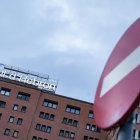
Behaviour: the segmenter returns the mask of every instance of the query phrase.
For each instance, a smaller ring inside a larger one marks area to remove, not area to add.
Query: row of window
[[[56,109],[58,104],[59,103],[51,100],[45,99],[44,98],[43,105],[44,106]]]
[[[22,100],[29,101],[30,97],[30,94],[25,93],[23,92],[19,92],[17,96],[18,99]]]
[[[0,90],[0,94],[7,96],[9,96],[11,91],[10,89],[4,88],[2,87]]]
[[[54,121],[55,117],[55,116],[56,115],[43,112],[40,112],[39,117],[43,119]]]
[[[6,128],[4,132],[4,135],[8,136],[12,135],[10,136],[17,138],[19,135],[19,131],[14,130],[13,132],[8,128]]]
[[[36,129],[35,127],[36,130],[48,133],[52,132],[51,131],[51,127],[50,126],[42,125],[38,123],[36,125]]]
[[[99,140],[99,139],[91,137],[85,136],[84,136],[83,140]]]
[[[18,111],[20,109],[21,112],[25,113],[27,109],[27,107],[25,106],[20,106],[22,107],[18,106],[20,105],[14,104],[13,109],[14,111]]]
[[[100,128],[95,125],[87,124],[86,125],[86,129],[94,132],[100,132]]]
[[[33,135],[32,140],[49,140],[45,138],[44,139],[40,137],[34,136]]]
[[[69,119],[65,117],[64,116],[62,123],[64,123],[64,124],[73,126],[77,127],[78,121],[77,120]]]
[[[28,94],[23,92],[19,92],[17,96],[17,98],[22,100],[29,101],[30,98],[30,94]],[[11,92],[11,90],[3,87],[0,89],[0,94],[7,96],[9,96]]]
[[[23,121],[23,119],[22,118],[18,118],[16,122],[17,125],[22,125]],[[9,122],[10,123],[14,123],[15,119],[15,117],[11,116],[10,115],[8,123]]]
[[[58,105],[58,102],[46,99],[44,99],[43,103],[43,107],[44,106],[56,109]],[[67,105],[66,110],[68,112],[79,115],[80,113],[80,108],[78,107]],[[17,96],[18,99],[22,100],[29,101],[30,97],[30,94],[22,92],[19,92]],[[5,88],[1,88],[1,93],[0,91],[1,94],[9,96],[10,94],[10,89]],[[92,118],[93,118],[93,114],[91,113],[89,117]]]
[[[58,102],[46,99],[44,99],[43,104],[43,106],[56,109],[58,105]],[[71,105],[67,105],[66,108],[66,112],[72,113],[78,115],[80,114],[80,110],[82,110],[78,107],[72,106]],[[17,96],[17,98],[21,100],[28,101],[30,100],[30,94],[22,92],[19,92]],[[8,96],[10,95],[10,89],[5,88],[1,88],[0,93],[1,94]],[[90,111],[89,114],[89,118],[93,118],[93,111]],[[0,107],[5,107],[6,102],[1,102],[0,105]]]
[[[58,105],[58,102],[46,99],[44,99],[43,104],[43,106],[56,109]],[[75,106],[67,105],[66,108],[66,112],[67,112],[78,115],[80,114],[80,110],[82,110],[80,108]],[[88,117],[90,118],[94,118],[93,113],[94,112],[90,110],[89,113]]]
[[[6,102],[2,101],[0,101],[0,108],[5,108],[6,104]],[[26,106],[22,106],[20,111],[24,113],[26,112],[27,107]],[[14,103],[13,110],[16,111],[19,109],[19,105],[15,104]]]
[[[75,133],[73,132],[62,130],[60,130],[59,135],[59,136],[68,138],[73,139],[74,139],[75,135]]]
[[[79,115],[80,113],[80,108],[78,107],[67,105],[66,110],[66,112],[68,112]]]

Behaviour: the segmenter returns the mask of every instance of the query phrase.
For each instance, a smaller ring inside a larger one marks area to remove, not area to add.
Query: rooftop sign
[[[49,78],[49,76],[44,75],[37,73],[25,70],[24,70],[14,67],[2,64],[0,64],[0,77],[10,79],[8,80],[12,80],[24,83],[31,85],[33,85],[40,89],[46,90],[48,91],[55,92],[56,90],[57,84],[57,80],[53,80]]]

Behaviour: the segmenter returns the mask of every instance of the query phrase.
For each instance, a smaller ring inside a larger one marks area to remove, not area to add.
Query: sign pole
[[[117,140],[132,140],[133,134],[133,127],[134,113],[125,121],[125,123],[121,125],[117,136]]]

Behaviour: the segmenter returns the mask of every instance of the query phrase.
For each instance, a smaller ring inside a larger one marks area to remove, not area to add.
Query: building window
[[[17,138],[19,134],[19,131],[14,131],[13,133],[13,137]]]
[[[83,140],[98,140],[98,139],[86,136],[84,136]]]
[[[133,138],[137,140],[140,139],[140,131],[134,129],[133,132]]]
[[[17,123],[17,125],[22,125],[23,121],[23,119],[22,118],[18,118]]]
[[[86,129],[89,130],[90,130],[90,124],[86,124]]]
[[[40,118],[44,118],[44,114],[46,114],[44,112],[40,112],[39,116]]]
[[[0,113],[0,121],[2,117],[2,113]]]
[[[25,113],[27,108],[26,106],[22,106],[21,111],[21,112]]]
[[[99,140],[95,138],[95,139],[91,137],[85,136],[84,136],[83,140]]]
[[[138,114],[136,114],[134,120],[135,118],[135,122],[136,124],[140,124],[140,115]]]
[[[77,127],[78,121],[74,120],[73,122],[73,126]]]
[[[17,96],[18,99],[22,100],[29,101],[30,98],[30,94],[25,93],[21,92],[19,92]]]
[[[70,133],[69,131],[65,131],[65,137],[69,138],[70,136],[69,137]]]
[[[37,137],[35,136],[33,136],[32,140],[37,140]]]
[[[75,107],[73,106],[67,105],[66,110],[66,112],[68,112],[79,115],[80,113],[80,108],[79,107]]]
[[[36,130],[40,130],[41,128],[41,124],[36,124]]]
[[[49,113],[45,113],[45,119],[47,119],[48,121],[49,117]]]
[[[140,108],[140,102],[137,107]]]
[[[89,111],[89,113],[88,117],[90,118],[94,118],[94,116],[93,111]]]
[[[70,138],[73,139],[74,139],[75,135],[75,133],[71,132],[70,134]]]
[[[92,125],[91,130],[91,131],[96,132],[100,132],[100,128],[95,125]]]
[[[45,138],[44,139],[40,137],[33,136],[32,139],[33,140],[49,140]]]
[[[45,99],[44,99],[43,103],[44,104],[42,105],[47,107],[56,109],[58,104],[59,103],[51,100]]]
[[[53,121],[54,121],[55,117],[52,113],[50,116],[50,120]]]
[[[83,140],[88,140],[88,136],[84,136]]]
[[[100,132],[100,127],[99,129],[96,125],[86,124],[86,129],[94,132]]]
[[[67,120],[69,120],[67,118],[63,118],[63,119],[62,123],[67,124]]]
[[[47,113],[41,112],[40,111],[39,117],[44,119],[54,121],[55,117],[55,116],[56,115]]]
[[[0,101],[0,108],[5,108],[6,102],[2,101]]]
[[[15,111],[17,111],[19,106],[20,105],[14,104],[13,109]]]
[[[51,127],[47,127],[46,132],[49,133],[51,132]]]
[[[64,117],[62,121],[62,123],[73,126],[77,127],[78,121],[76,120],[69,119],[65,117]]]
[[[60,130],[59,135],[60,136],[64,136],[64,130]]]
[[[10,134],[10,129],[6,128],[4,132],[4,135],[9,136]]]
[[[75,133],[68,131],[60,130],[59,135],[59,136],[68,138],[73,139],[74,139],[75,135]]]
[[[0,93],[1,94],[7,96],[9,96],[10,95],[10,91],[12,90],[5,88],[1,88]]]
[[[38,124],[36,124],[36,130],[49,133],[51,132],[51,127],[49,126]]]
[[[16,117],[10,116],[9,119],[8,123],[9,122],[10,123],[14,123],[14,118]]]
[[[41,127],[41,131],[45,132],[46,128],[46,125],[42,125]]]

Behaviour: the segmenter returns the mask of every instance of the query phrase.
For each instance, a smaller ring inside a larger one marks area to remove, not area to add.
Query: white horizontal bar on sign
[[[118,65],[105,77],[104,76],[101,92],[100,97],[104,96],[107,92],[111,89],[119,82],[125,77],[133,70],[140,65],[140,46],[138,47],[132,52]]]

